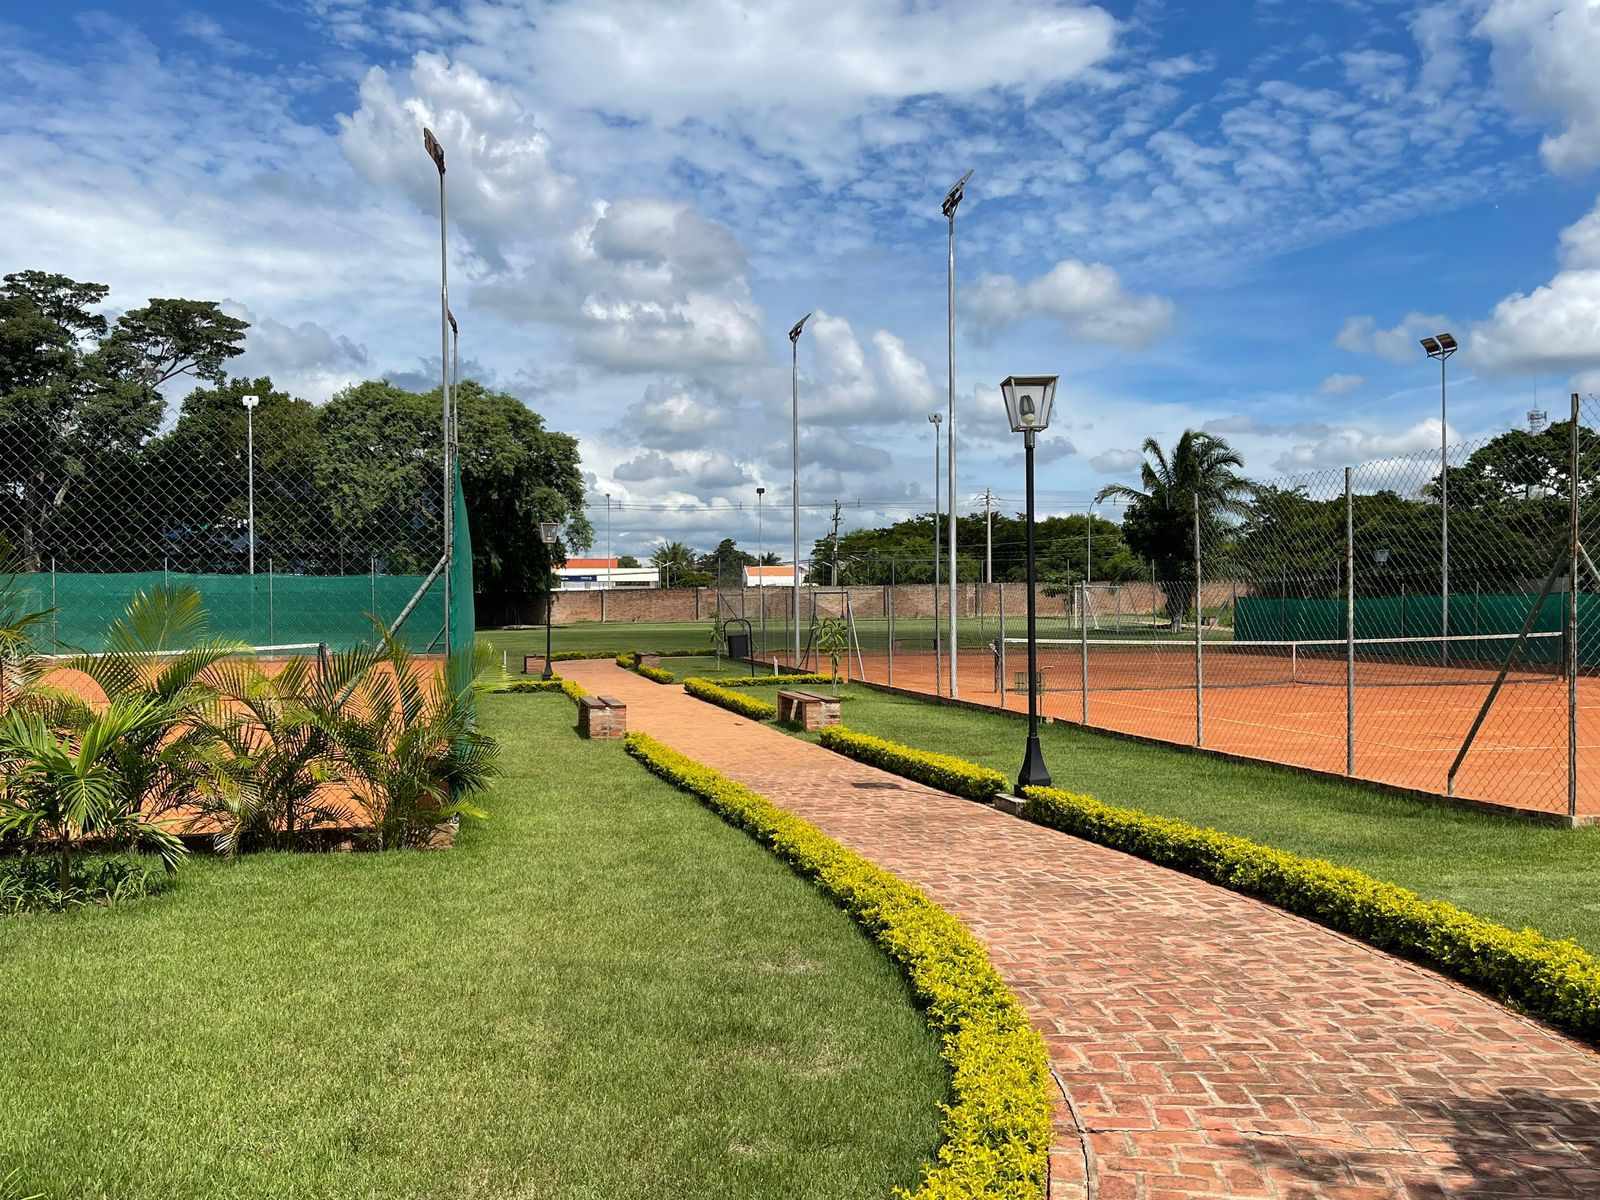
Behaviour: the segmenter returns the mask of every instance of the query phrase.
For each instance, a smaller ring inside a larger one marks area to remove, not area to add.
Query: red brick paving
[[[1346,1200],[1461,1197],[1600,1198],[1600,1055],[1446,979],[1246,897],[882,773],[604,663],[563,663],[563,674],[628,702],[631,725],[756,789],[926,891],[975,930],[1041,1030],[1070,1103],[1058,1106],[1051,1196],[1111,1200],[1188,1200],[1217,1197]]]

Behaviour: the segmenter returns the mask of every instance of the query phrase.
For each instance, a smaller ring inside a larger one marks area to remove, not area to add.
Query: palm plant
[[[63,893],[70,887],[74,853],[87,841],[154,851],[170,873],[186,851],[171,830],[150,821],[131,803],[120,746],[126,740],[148,739],[168,727],[175,715],[171,706],[146,700],[122,698],[95,712],[81,707],[67,728],[53,727],[42,713],[17,706],[0,717],[0,834],[14,835],[28,852],[45,852],[55,855],[59,887]]]
[[[1114,498],[1130,502],[1121,525],[1125,542],[1157,567],[1171,620],[1177,622],[1192,600],[1195,556],[1195,514],[1198,505],[1202,539],[1219,531],[1225,518],[1245,516],[1256,488],[1238,472],[1244,461],[1225,439],[1202,431],[1184,430],[1169,455],[1154,438],[1146,438],[1141,449],[1146,457],[1140,468],[1140,488],[1114,483],[1099,490],[1095,503]]]
[[[225,764],[212,787],[199,796],[194,824],[215,826],[217,847],[230,857],[255,846],[292,841],[297,828],[348,823],[353,813],[344,798],[343,775],[338,762],[340,746],[360,732],[351,707],[356,692],[383,657],[376,647],[362,646],[317,658],[295,657],[270,674],[253,660],[234,660],[220,666],[217,677],[222,704],[209,729],[225,752]]]
[[[218,751],[215,721],[219,703],[218,665],[244,648],[236,643],[209,637],[207,616],[199,593],[191,587],[160,587],[134,595],[124,613],[105,631],[106,652],[74,656],[60,665],[92,679],[110,702],[146,703],[167,716],[164,726],[143,726],[119,738],[110,752],[116,756],[127,803],[134,811],[158,812],[192,803],[199,791],[227,787],[225,763]],[[54,697],[56,713],[69,722],[82,719],[82,701],[60,693]]]
[[[830,660],[833,685],[837,686],[839,675],[839,664],[840,656],[848,651],[848,625],[843,617],[830,616],[822,618],[819,626],[817,644],[819,651],[828,655]]]
[[[455,661],[425,677],[414,655],[400,642],[384,634],[379,668],[367,672],[342,712],[342,724],[329,732],[337,742],[337,756],[344,769],[342,777],[371,828],[374,841],[383,849],[427,844],[439,826],[459,816],[483,816],[467,798],[484,788],[498,771],[499,744],[475,729],[474,711],[484,660],[467,667]]]

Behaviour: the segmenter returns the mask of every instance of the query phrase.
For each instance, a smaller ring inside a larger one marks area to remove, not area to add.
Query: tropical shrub
[[[171,885],[173,875],[142,859],[120,856],[83,855],[72,858],[65,884],[61,879],[56,861],[31,854],[0,858],[0,916],[10,916],[29,911],[59,912],[91,904],[113,905],[161,892]]]

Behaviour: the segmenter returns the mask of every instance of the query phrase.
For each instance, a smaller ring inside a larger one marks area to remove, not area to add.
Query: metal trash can
[[[751,627],[748,621],[742,618],[733,618],[724,623],[724,639],[728,656],[739,661],[751,660],[753,655],[753,641]]]

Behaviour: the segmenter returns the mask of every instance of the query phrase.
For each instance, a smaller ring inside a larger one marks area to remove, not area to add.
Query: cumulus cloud
[[[701,496],[719,493],[753,484],[754,480],[747,468],[736,462],[726,452],[709,450],[691,450],[666,453],[656,450],[647,450],[620,464],[611,472],[614,480],[640,485],[642,491],[649,493],[667,488],[674,491],[687,491]]]
[[[1364,376],[1357,374],[1335,373],[1324,378],[1319,386],[1319,392],[1328,395],[1345,395],[1360,388],[1366,381]]]
[[[1141,451],[1130,449],[1111,449],[1092,456],[1088,460],[1090,466],[1099,473],[1111,475],[1127,474],[1136,471],[1145,459]]]
[[[805,421],[837,425],[891,424],[919,416],[935,407],[937,394],[930,381],[926,367],[899,338],[885,330],[876,331],[870,338],[873,353],[869,356],[847,320],[819,309],[807,324],[805,336],[814,344],[814,371],[801,397]]]
[[[277,385],[312,400],[323,401],[341,387],[362,377],[370,360],[365,347],[346,336],[335,334],[309,319],[291,325],[266,316],[260,316],[236,301],[224,300],[220,306],[225,313],[250,323],[246,336],[244,353],[227,364],[231,374],[244,377],[271,376]]]
[[[1600,202],[1593,210],[1560,233],[1559,254],[1562,268],[1549,282],[1528,293],[1515,293],[1499,301],[1487,320],[1472,328],[1469,347],[1474,365],[1487,372],[1518,373],[1580,372],[1600,369]]]
[[[1544,136],[1539,150],[1548,167],[1558,172],[1577,173],[1600,163],[1600,80],[1593,65],[1600,56],[1600,9],[1591,3],[1562,0],[1493,0],[1476,26],[1477,33],[1489,40],[1495,80],[1507,101],[1526,115],[1553,120],[1560,131]]]
[[[1295,439],[1273,459],[1273,467],[1287,474],[1364,463],[1420,452],[1437,451],[1441,441],[1440,422],[1437,418],[1429,418],[1400,431],[1377,431],[1370,428],[1329,425],[1303,425],[1288,427],[1283,431]],[[1419,484],[1429,478],[1425,472],[1418,479]]]
[[[653,382],[646,386],[640,399],[627,406],[618,424],[610,431],[613,438],[663,450],[679,450],[699,447],[726,436],[731,428],[736,407],[716,386],[705,381],[684,379]]]
[[[1410,363],[1421,355],[1420,339],[1450,328],[1449,319],[1441,314],[1407,313],[1395,326],[1385,329],[1379,327],[1375,318],[1369,315],[1348,317],[1334,340],[1339,348],[1355,353],[1370,354],[1395,363]]]
[[[530,220],[558,212],[571,197],[573,182],[553,165],[549,138],[512,89],[495,84],[469,66],[436,53],[417,53],[400,84],[383,67],[371,67],[361,81],[357,111],[338,117],[340,146],[350,163],[372,183],[400,191],[427,213],[438,211],[437,180],[422,158],[421,128],[429,126],[445,148],[450,217],[472,237],[479,252],[496,261],[507,242],[527,235]]]
[[[965,307],[980,331],[991,333],[1003,327],[1037,316],[1056,320],[1075,339],[1132,348],[1146,345],[1170,326],[1174,305],[1162,296],[1132,294],[1125,289],[1116,271],[1105,264],[1066,259],[1056,264],[1048,273],[1024,283],[1009,275],[984,275],[966,295]]]

